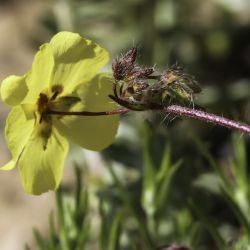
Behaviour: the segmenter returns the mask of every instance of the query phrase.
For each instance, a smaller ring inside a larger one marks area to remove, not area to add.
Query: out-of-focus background
[[[175,62],[184,65],[188,72],[195,76],[204,91],[197,97],[196,102],[208,110],[223,116],[250,123],[250,4],[249,0],[96,0],[1,0],[0,5],[0,81],[11,74],[22,74],[29,70],[34,56],[40,44],[46,42],[58,31],[66,30],[78,32],[83,36],[91,39],[100,44],[108,50],[113,58],[133,46],[137,46],[139,50],[139,61],[146,66],[154,65],[159,72]],[[157,163],[158,154],[166,141],[171,143],[173,159],[181,159],[185,162],[176,179],[179,188],[175,188],[174,202],[180,205],[183,196],[189,195],[190,180],[194,179],[201,173],[206,172],[209,168],[200,157],[196,157],[199,153],[192,139],[196,137],[207,145],[212,155],[221,163],[226,162],[232,154],[231,131],[196,121],[175,119],[173,122],[161,115],[155,116],[148,114],[141,116],[130,114],[122,120],[118,137],[115,143],[103,153],[106,159],[113,160],[122,165],[121,176],[126,172],[126,176],[131,179],[136,178],[138,168],[142,163],[142,145],[141,132],[144,123],[148,123],[151,129],[155,147],[154,155]],[[32,247],[33,241],[32,228],[36,227],[45,234],[48,229],[48,216],[54,205],[54,193],[49,193],[38,197],[26,195],[21,186],[17,170],[7,172],[0,172],[0,250],[21,249],[27,241]],[[73,147],[64,172],[64,186],[71,186],[73,173],[71,166],[76,157],[78,162],[86,161],[91,165],[99,165],[94,171],[105,172],[100,156]],[[9,108],[0,102],[0,166],[11,159],[4,140],[4,126]],[[217,207],[209,205],[216,217],[224,208],[219,202]],[[249,146],[249,136],[245,141]],[[107,70],[111,70],[111,61]]]

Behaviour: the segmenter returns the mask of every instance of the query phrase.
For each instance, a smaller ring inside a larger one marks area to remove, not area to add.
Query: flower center
[[[61,94],[63,88],[61,85],[53,85],[51,89],[47,89],[43,92],[39,94],[39,97],[37,103],[38,118],[39,124],[38,130],[37,130],[43,140],[43,150],[46,150],[48,141],[51,135],[52,131],[52,119],[50,115],[48,115],[48,113],[53,107],[60,97],[57,96]]]
[[[40,116],[40,118],[39,122],[40,124],[43,120],[47,121],[49,119],[44,117],[48,117],[44,115],[51,109],[51,107],[60,93],[62,92],[63,88],[61,85],[56,85],[52,86],[50,94],[40,93],[39,98],[37,104],[37,109]],[[50,92],[50,91],[44,91],[46,92]]]
[[[41,116],[44,112],[48,111],[47,110],[49,105],[49,99],[46,94],[42,93],[40,93],[38,101],[38,111]]]

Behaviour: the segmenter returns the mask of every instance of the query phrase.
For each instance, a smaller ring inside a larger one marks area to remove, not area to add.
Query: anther
[[[58,85],[60,84],[56,85],[53,85],[51,90],[53,94],[51,98],[49,99],[51,100],[55,100],[58,95],[63,91],[63,89],[62,85]]]

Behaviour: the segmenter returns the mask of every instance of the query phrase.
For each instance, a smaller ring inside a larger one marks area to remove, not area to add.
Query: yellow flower
[[[112,78],[106,73],[98,73],[99,69],[105,65],[109,58],[108,53],[101,47],[89,40],[83,38],[78,34],[67,32],[60,32],[53,37],[50,42],[41,46],[34,59],[31,71],[23,76],[9,76],[1,83],[1,96],[3,101],[13,107],[6,121],[5,134],[8,147],[12,155],[12,160],[0,169],[9,170],[18,165],[23,186],[26,192],[33,194],[40,194],[49,190],[53,190],[57,188],[61,180],[64,161],[68,151],[68,140],[87,149],[98,151],[110,145],[114,139],[117,130],[119,119],[119,115],[87,117],[55,115],[48,114],[49,110],[74,112],[83,110],[94,112],[115,110],[116,106],[107,96],[112,93]]]

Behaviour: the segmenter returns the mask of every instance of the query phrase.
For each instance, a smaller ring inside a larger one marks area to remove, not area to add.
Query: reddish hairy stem
[[[191,118],[195,119],[200,120],[224,127],[240,131],[241,132],[248,134],[250,134],[250,127],[249,125],[234,121],[214,114],[209,113],[199,110],[176,105],[169,105],[171,106],[164,107],[161,109],[155,109],[155,110],[173,114],[178,115],[176,116]],[[55,115],[64,115],[87,116],[95,116],[114,115],[127,113],[131,111],[133,111],[132,110],[125,108],[121,108],[123,109],[112,110],[114,111],[94,112],[85,111],[79,112],[73,112],[55,111],[51,110],[46,112],[46,114]]]
[[[190,118],[194,118],[195,119],[200,120],[224,127],[226,127],[232,129],[237,130],[244,133],[250,134],[250,127],[249,125],[234,121],[214,114],[208,113],[203,111],[185,107],[180,106],[176,105],[170,105],[170,106],[163,108],[163,111],[170,113],[175,114],[182,117],[183,116]]]

